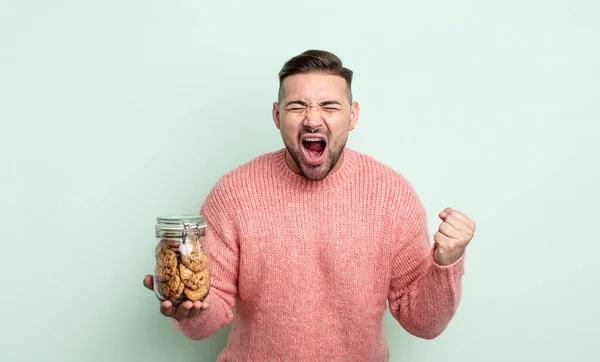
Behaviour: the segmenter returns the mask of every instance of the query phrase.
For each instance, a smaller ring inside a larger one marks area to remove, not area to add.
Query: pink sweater
[[[392,315],[406,331],[418,337],[430,339],[439,335],[447,326],[459,304],[464,255],[454,265],[440,266],[434,262],[427,227],[425,211],[413,189],[401,175],[371,158],[346,148],[342,168],[322,181],[311,181],[292,172],[286,164],[284,149],[260,156],[223,176],[211,191],[201,209],[207,220],[206,246],[210,256],[211,283],[209,308],[194,319],[174,323],[177,329],[190,339],[204,339],[233,321],[227,345],[220,355],[218,361],[388,361],[389,355],[382,323],[387,301]]]

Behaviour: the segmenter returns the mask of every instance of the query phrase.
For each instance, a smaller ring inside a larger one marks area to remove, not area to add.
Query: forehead
[[[329,99],[340,100],[346,96],[347,87],[345,79],[340,76],[327,74],[310,73],[308,74],[298,74],[290,76],[284,79],[282,86],[284,100],[298,99],[310,101],[317,101]]]

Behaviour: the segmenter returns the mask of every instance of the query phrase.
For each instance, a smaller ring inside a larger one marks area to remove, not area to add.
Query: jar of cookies
[[[210,277],[208,265],[208,255],[204,246],[205,232],[206,225],[203,216],[198,215],[192,216],[171,216],[157,217],[156,224],[156,236],[157,240],[155,250],[154,287],[155,293],[159,300],[163,301],[170,300],[174,305],[178,305],[187,300],[193,301],[204,300],[208,294],[210,286]]]

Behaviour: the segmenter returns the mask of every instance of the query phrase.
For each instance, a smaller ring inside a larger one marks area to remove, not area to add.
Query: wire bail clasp
[[[188,232],[188,229],[185,223],[181,223],[181,224],[183,228],[182,236],[188,255],[191,260],[195,260],[200,259],[201,252],[200,237],[200,230],[198,224],[195,224],[195,227],[190,228],[192,229],[196,228],[196,237],[195,239],[198,252],[198,254],[195,258],[193,255],[193,248],[192,250],[188,250],[188,246],[186,241],[186,237],[189,235],[193,234],[193,232]]]

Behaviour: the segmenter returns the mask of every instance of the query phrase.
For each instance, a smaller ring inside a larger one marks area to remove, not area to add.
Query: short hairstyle
[[[348,98],[351,104],[352,100],[351,84],[353,76],[353,72],[349,69],[344,67],[340,58],[331,52],[320,50],[308,50],[296,56],[287,61],[279,73],[279,100],[282,96],[282,86],[284,79],[290,76],[298,74],[316,73],[340,76],[346,80]]]

